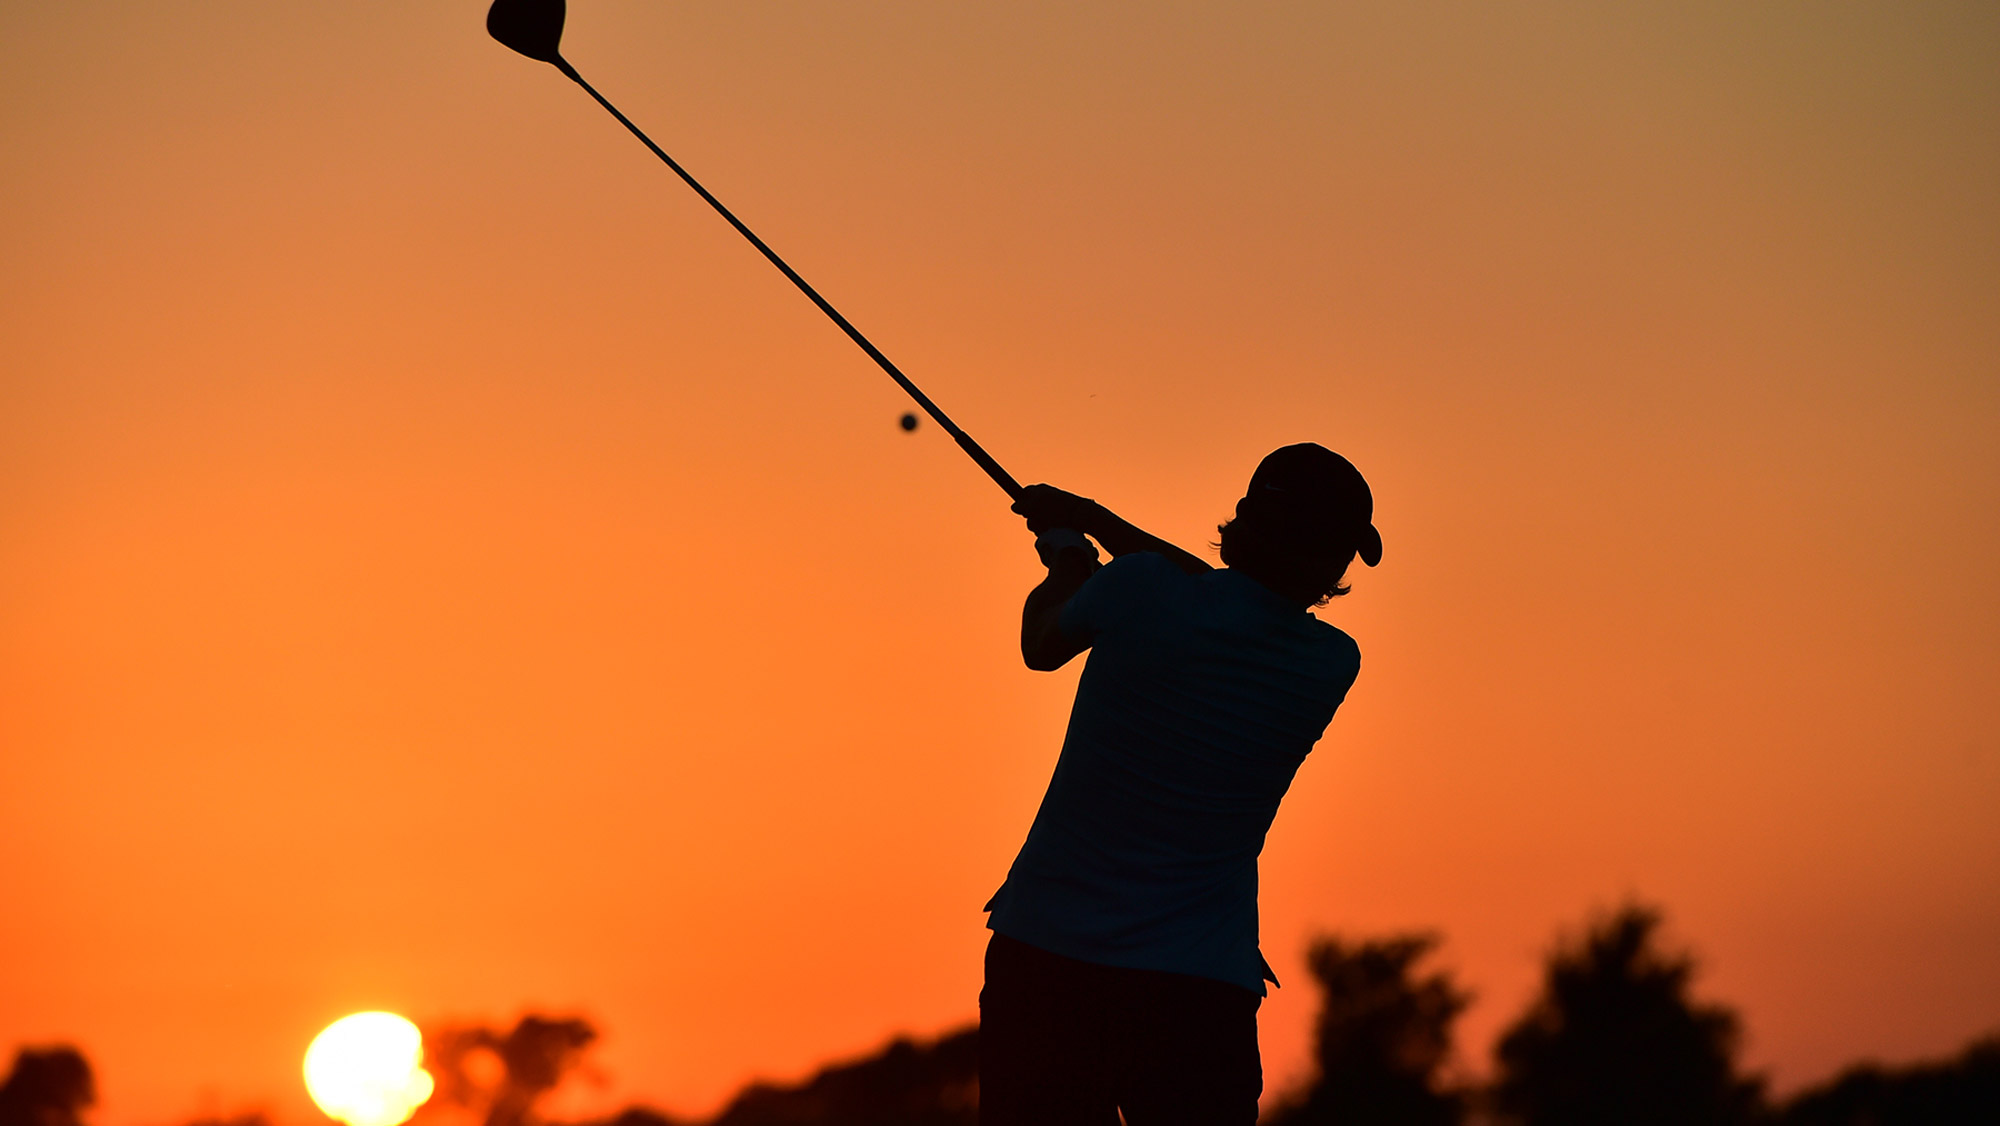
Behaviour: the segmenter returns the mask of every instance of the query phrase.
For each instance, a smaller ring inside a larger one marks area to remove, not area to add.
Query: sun
[[[304,1058],[304,1078],[310,1096],[328,1116],[354,1126],[394,1126],[405,1121],[433,1093],[432,1077],[421,1068],[422,1038],[416,1026],[404,1018],[389,1012],[363,1012],[344,1017],[329,1026],[314,1039]]]

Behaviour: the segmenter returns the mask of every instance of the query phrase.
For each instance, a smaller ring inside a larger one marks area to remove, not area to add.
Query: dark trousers
[[[987,947],[979,1040],[980,1126],[1118,1126],[1120,1109],[1131,1126],[1255,1126],[1262,1079],[1255,1018],[1262,997],[1229,983],[1188,975],[1102,966],[1057,955],[995,933]]]

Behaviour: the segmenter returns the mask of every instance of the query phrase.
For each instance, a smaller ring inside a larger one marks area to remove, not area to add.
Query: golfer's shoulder
[[[1339,628],[1309,614],[1305,632],[1315,657],[1329,678],[1351,683],[1358,674],[1361,657],[1358,645],[1352,637]]]
[[[1132,552],[1115,558],[1100,569],[1091,581],[1108,586],[1157,589],[1169,588],[1190,579],[1173,562],[1163,555],[1153,552]]]
[[[1117,557],[1094,573],[1070,599],[1063,612],[1062,629],[1076,636],[1145,627],[1160,617],[1163,609],[1179,602],[1173,585],[1185,577],[1164,557],[1151,553],[1131,553]]]

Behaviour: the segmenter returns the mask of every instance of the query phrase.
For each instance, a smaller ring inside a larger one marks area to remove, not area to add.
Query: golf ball
[[[905,432],[913,431],[918,427],[918,418],[916,414],[905,412],[900,419],[900,426]]]

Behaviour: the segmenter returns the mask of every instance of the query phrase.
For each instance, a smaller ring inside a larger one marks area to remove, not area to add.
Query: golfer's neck
[[[1247,570],[1239,566],[1228,568],[1232,571],[1255,581],[1278,597],[1295,606],[1302,612],[1307,612],[1316,604],[1317,599],[1286,592],[1251,570]]]

